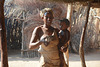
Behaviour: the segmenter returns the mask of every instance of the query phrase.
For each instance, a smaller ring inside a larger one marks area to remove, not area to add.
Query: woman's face
[[[45,25],[50,26],[51,26],[53,18],[53,15],[51,13],[47,12],[44,14],[43,20]]]

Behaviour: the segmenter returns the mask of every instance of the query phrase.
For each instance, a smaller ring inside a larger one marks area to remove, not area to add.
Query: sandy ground
[[[39,58],[38,57],[32,58],[22,58],[19,52],[17,52],[17,53],[12,51],[12,53],[9,53],[8,59],[9,61],[8,60],[9,66],[10,67],[38,67],[39,63]],[[100,67],[100,50],[94,50],[96,51],[92,51],[92,52],[85,55],[86,65],[88,67]],[[78,54],[70,53],[69,56],[69,67],[83,67],[81,65],[80,58]],[[0,61],[0,66],[1,64],[1,59]]]

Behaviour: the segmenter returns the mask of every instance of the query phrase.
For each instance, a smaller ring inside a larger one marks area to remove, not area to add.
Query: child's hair
[[[65,18],[59,21],[61,22],[59,23],[63,22],[67,23],[65,24],[68,25],[69,28],[70,24],[70,21],[67,19]]]
[[[40,16],[43,17],[46,12],[48,12],[52,14],[53,16],[53,12],[51,8],[45,8],[40,11]]]

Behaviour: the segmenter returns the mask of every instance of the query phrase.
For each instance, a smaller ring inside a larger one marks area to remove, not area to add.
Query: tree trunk
[[[80,58],[82,66],[82,67],[86,67],[84,55],[84,51],[83,47],[85,34],[88,21],[89,14],[90,8],[90,1],[88,4],[87,13],[85,25],[82,31],[82,33],[80,43],[79,50]]]
[[[1,67],[8,67],[8,58],[7,51],[7,47],[6,34],[5,26],[4,15],[4,6],[3,8],[4,4],[4,0],[0,0],[0,23],[1,31],[0,29],[1,33]]]

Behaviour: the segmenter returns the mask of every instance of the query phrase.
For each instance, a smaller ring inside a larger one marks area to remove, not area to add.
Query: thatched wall
[[[99,48],[100,46],[100,37],[99,39],[100,33],[100,27],[99,29],[100,25],[99,21],[100,23],[100,17],[99,19],[100,15],[100,8],[91,8],[90,11],[89,18],[89,22],[87,26],[86,34],[85,35],[84,48],[85,52],[88,52],[92,47],[92,49]],[[78,5],[74,4],[73,8],[74,8],[72,20],[71,27],[72,25],[71,30],[71,43],[75,52],[78,52],[79,49],[80,39],[82,32],[83,27],[86,20],[86,13],[87,7],[86,6]],[[96,17],[97,16],[99,17]]]
[[[23,21],[21,20],[14,19],[10,18],[5,18],[5,22],[7,37],[6,35],[7,39],[7,46],[8,50],[14,50],[21,49],[22,37],[22,32],[21,34],[22,26]]]
[[[18,8],[13,2],[13,0],[10,1],[6,2],[5,1],[4,8],[5,22],[7,37],[7,46],[8,50],[12,50],[21,49],[22,37],[22,33],[21,32],[22,28],[22,24],[24,20],[23,19],[23,9],[22,8]]]

